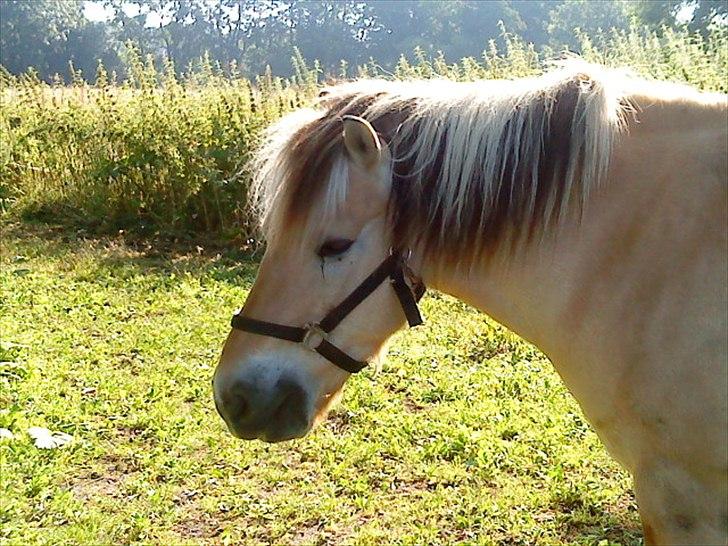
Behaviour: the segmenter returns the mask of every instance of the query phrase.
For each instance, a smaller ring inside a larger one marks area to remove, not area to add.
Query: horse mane
[[[315,215],[318,220],[330,216],[345,199],[348,180],[342,137],[342,116],[349,114],[366,118],[389,146],[392,157],[392,187],[389,210],[393,246],[401,248],[422,245],[437,256],[457,262],[470,261],[484,251],[515,247],[522,242],[546,235],[570,212],[580,213],[589,195],[605,177],[615,137],[619,132],[625,107],[616,73],[601,67],[571,62],[556,71],[537,78],[514,80],[486,80],[464,83],[437,80],[417,81],[364,80],[337,84],[324,90],[315,106],[288,114],[268,130],[254,160],[253,203],[265,237],[273,238],[295,219],[304,220],[322,198],[325,210]]]

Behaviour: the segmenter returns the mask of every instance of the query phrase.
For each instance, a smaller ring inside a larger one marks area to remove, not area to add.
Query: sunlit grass
[[[132,55],[132,81],[119,87],[101,70],[94,88],[75,80],[73,88],[52,88],[28,76],[19,80],[0,73],[0,211],[5,217],[0,271],[0,426],[15,434],[13,439],[0,439],[0,536],[5,544],[602,544],[640,544],[640,527],[628,476],[610,459],[544,355],[480,313],[448,297],[430,293],[422,302],[427,325],[396,335],[381,373],[365,372],[350,379],[343,401],[326,423],[305,439],[274,446],[233,440],[214,411],[209,383],[231,314],[245,299],[257,264],[237,251],[141,243],[131,246],[119,238],[94,239],[75,229],[115,233],[121,228],[153,236],[201,234],[221,240],[251,236],[244,206],[249,173],[243,166],[263,127],[315,96],[319,74],[296,57],[297,76],[286,81],[265,74],[252,83],[207,62],[180,81],[169,66],[157,69]],[[703,89],[728,91],[728,37],[723,29],[705,39],[679,31],[633,31],[581,38],[581,54],[588,60],[631,67],[646,76],[686,82]],[[544,69],[544,59],[560,56],[559,51],[539,52],[510,36],[504,52],[490,46],[481,58],[448,65],[442,57],[403,59],[391,73],[382,73],[375,63],[358,69],[361,76],[469,79],[529,76]],[[26,431],[34,425],[70,434],[74,441],[59,449],[39,450]],[[7,223],[25,218],[63,221],[60,229]]]
[[[0,372],[0,426],[12,430],[15,440],[1,440],[0,535],[6,544],[449,544],[460,541],[471,544],[639,544],[639,524],[628,476],[610,459],[547,360],[538,351],[481,314],[448,297],[430,293],[422,303],[427,325],[397,335],[381,374],[368,371],[349,380],[343,401],[327,422],[307,438],[274,446],[233,440],[214,410],[209,381],[233,310],[245,299],[256,265],[239,252],[130,246],[117,239],[89,240],[73,232],[15,226],[3,233],[0,323],[3,368]],[[53,450],[38,450],[26,433],[31,425],[73,434],[72,444]]]

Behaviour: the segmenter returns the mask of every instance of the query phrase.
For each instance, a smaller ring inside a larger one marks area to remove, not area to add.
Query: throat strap
[[[417,303],[424,293],[425,287],[421,282],[415,281],[412,290],[405,279],[405,273],[412,278],[411,272],[399,253],[393,252],[338,305],[329,312],[319,323],[309,324],[304,327],[289,326],[243,316],[239,313],[233,316],[231,323],[233,328],[251,333],[303,344],[311,350],[316,352],[340,368],[350,373],[355,373],[366,367],[367,362],[354,359],[329,341],[328,334],[335,328],[384,281],[389,278],[410,327],[417,326],[423,322]]]
[[[420,312],[417,303],[424,293],[424,286],[420,283],[415,286],[415,294],[407,284],[404,278],[404,274],[402,268],[398,268],[391,274],[391,279],[392,285],[399,300],[406,317],[409,326],[412,327],[422,324],[423,320]]]

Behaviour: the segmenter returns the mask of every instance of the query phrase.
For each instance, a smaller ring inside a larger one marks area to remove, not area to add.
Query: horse
[[[360,80],[331,85],[312,106],[289,113],[267,130],[252,164],[251,204],[267,244],[258,275],[226,341],[213,379],[214,403],[234,436],[276,442],[304,436],[335,403],[347,378],[361,368],[406,321],[418,324],[417,300],[424,286],[448,293],[486,313],[540,349],[549,358],[611,455],[632,474],[646,544],[726,544],[728,537],[728,129],[728,96],[676,84],[647,80],[625,71],[573,61],[535,78],[470,82]]]

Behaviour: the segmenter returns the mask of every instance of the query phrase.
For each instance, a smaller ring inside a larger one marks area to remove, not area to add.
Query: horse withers
[[[241,438],[280,441],[303,436],[326,414],[350,374],[360,369],[406,321],[417,323],[416,301],[421,283],[455,296],[484,311],[539,347],[551,360],[612,455],[631,473],[648,544],[726,544],[728,537],[728,103],[726,95],[700,93],[686,86],[648,81],[599,67],[572,63],[546,76],[525,80],[464,83],[361,81],[329,87],[314,107],[294,112],[269,129],[255,161],[253,200],[268,245],[256,281],[228,336],[214,380],[215,403],[232,433]]]

